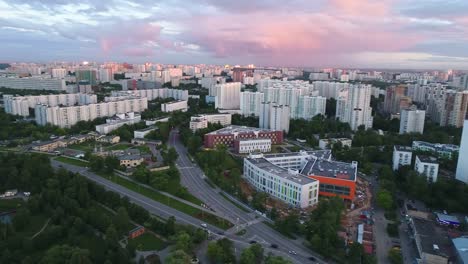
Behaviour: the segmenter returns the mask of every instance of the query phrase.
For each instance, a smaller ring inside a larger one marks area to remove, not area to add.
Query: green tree
[[[118,241],[118,237],[117,232],[114,226],[112,225],[111,225],[106,229],[105,236],[106,240],[112,243],[116,243]]]
[[[176,242],[176,246],[175,244],[176,249],[185,251],[186,252],[190,252],[190,251],[192,247],[192,242],[191,238],[189,234],[185,232],[179,232],[176,236],[175,240]]]
[[[394,248],[393,248],[389,251],[388,256],[390,263],[395,264],[403,264],[403,260],[400,249]]]
[[[246,248],[241,254],[240,259],[240,264],[250,264],[259,263],[261,262],[256,262],[254,253],[253,252],[250,248]]]
[[[183,250],[175,250],[167,256],[164,263],[171,264],[185,264],[190,263],[190,256],[186,254]]]
[[[166,164],[173,164],[175,162],[178,157],[178,153],[177,152],[174,148],[170,147],[167,151],[161,153]]]
[[[117,211],[117,213],[114,217],[113,222],[117,230],[120,234],[128,232],[130,224],[130,218],[129,218],[127,210],[123,207],[119,207]]]
[[[114,156],[110,155],[106,157],[104,161],[105,167],[105,171],[108,173],[112,173],[115,169],[119,169],[120,167],[120,161]]]
[[[381,207],[386,210],[390,210],[393,206],[393,201],[392,196],[390,192],[384,189],[382,189],[378,191],[376,199],[377,199],[377,204]]]
[[[223,263],[223,250],[220,245],[216,242],[210,242],[207,247],[207,255],[211,263]]]

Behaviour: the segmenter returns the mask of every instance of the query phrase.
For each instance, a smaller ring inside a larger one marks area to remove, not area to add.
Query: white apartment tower
[[[263,102],[264,94],[259,92],[241,92],[240,95],[240,104],[241,114],[244,116],[259,116],[262,102]]]
[[[372,89],[372,86],[368,85],[359,84],[357,85],[350,85],[348,90],[348,94],[340,97],[337,101],[336,114],[337,118],[342,122],[345,122],[349,124],[352,130],[357,130],[359,126],[363,125],[367,129],[372,127],[373,120],[372,113],[372,109],[370,106],[370,101]]]
[[[239,109],[240,107],[240,99],[241,83],[239,82],[235,82],[231,83],[228,83],[215,85],[216,93],[215,104],[215,108],[222,109]]]
[[[423,110],[418,110],[414,108],[409,108],[411,109],[404,109],[401,111],[400,122],[400,127],[399,134],[414,133],[423,133],[424,129],[425,115],[425,111]]]
[[[280,131],[284,131],[287,133],[289,130],[289,122],[290,110],[289,106],[281,105],[277,105],[273,103],[262,103],[260,112],[259,123],[259,127],[262,128]]]
[[[54,70],[53,68],[51,72],[52,78],[62,79],[66,77],[67,75],[67,70],[62,68],[55,68]]]
[[[458,160],[456,174],[456,179],[465,183],[468,184],[468,120],[465,120],[464,123],[461,141]]]

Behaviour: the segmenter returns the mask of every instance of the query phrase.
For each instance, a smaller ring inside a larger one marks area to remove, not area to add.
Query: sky
[[[37,62],[60,61],[110,61],[138,63],[151,62],[178,64],[251,64],[267,66],[334,67],[440,69],[468,69],[468,0],[235,0],[85,0],[77,1],[55,0],[0,0],[0,61],[7,62],[20,61]]]

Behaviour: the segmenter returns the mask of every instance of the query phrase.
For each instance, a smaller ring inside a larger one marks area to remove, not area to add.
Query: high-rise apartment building
[[[278,105],[274,103],[262,103],[260,111],[259,123],[259,127],[267,129],[289,132],[289,126],[290,110],[289,106],[283,105]]]
[[[51,70],[51,74],[52,78],[62,79],[66,77],[68,72],[67,71],[66,69],[60,68],[55,68]]]
[[[371,85],[358,84],[356,85],[350,85],[348,91],[347,95],[341,97],[337,100],[336,115],[341,122],[345,122],[349,124],[352,130],[357,130],[359,126],[363,125],[367,129],[372,127],[373,120],[372,113],[372,109],[370,106],[370,101],[372,89]]]
[[[404,109],[401,111],[400,120],[400,127],[399,134],[414,133],[420,133],[422,134],[424,130],[425,116],[425,111],[423,110],[419,110],[415,108],[407,108],[409,109]]]
[[[459,153],[457,166],[456,173],[456,179],[465,183],[468,184],[468,120],[464,120],[464,124],[463,129],[461,141]]]
[[[35,118],[38,125],[52,124],[61,127],[70,127],[80,121],[90,121],[100,117],[112,116],[118,114],[123,114],[129,112],[142,112],[148,108],[147,98],[133,97],[135,98],[128,98],[121,100],[84,105],[60,107],[61,106],[50,106],[42,104],[35,105]]]
[[[260,115],[260,111],[261,105],[264,100],[263,99],[264,97],[264,93],[256,92],[241,92],[240,95],[240,104],[241,114],[244,116],[258,116]]]
[[[407,86],[403,85],[399,85],[397,86],[392,86],[387,88],[384,103],[384,111],[388,113],[400,113],[402,109],[404,109],[410,107],[411,103],[412,103],[411,98],[406,96],[407,92]]]
[[[217,84],[214,89],[216,90],[215,108],[222,109],[240,109],[240,100],[241,82],[232,82],[234,83]]]
[[[453,90],[446,90],[444,95],[442,99],[438,104],[439,124],[442,126],[447,126],[462,127],[466,116],[468,104],[468,91],[461,92]]]
[[[96,85],[97,83],[97,74],[95,69],[80,69],[75,71],[76,82],[78,83],[81,82],[85,82],[90,84],[91,85]]]
[[[28,96],[23,96],[3,95],[4,101],[5,112],[9,113],[14,115],[29,116],[29,109],[34,109],[37,104],[45,104],[49,106],[57,106],[61,105],[65,106],[82,105],[97,103],[97,96],[92,94],[74,93],[76,94],[52,94],[48,95]]]
[[[98,72],[99,74],[99,78],[100,82],[104,82],[103,83],[112,81],[114,80],[113,76],[113,72],[112,69],[104,68],[100,68]]]

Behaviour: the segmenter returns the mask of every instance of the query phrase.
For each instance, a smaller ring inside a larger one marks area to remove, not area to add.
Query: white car
[[[202,223],[201,225],[203,228],[207,228],[207,224],[206,223]]]

